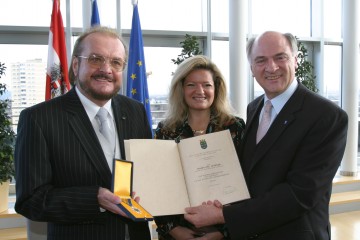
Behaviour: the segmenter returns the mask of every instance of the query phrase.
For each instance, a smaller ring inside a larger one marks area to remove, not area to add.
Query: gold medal
[[[126,199],[122,199],[122,203],[123,202],[129,206],[132,208],[130,209],[132,209],[136,212],[140,214],[141,212],[141,210],[133,206],[133,205],[130,198]]]

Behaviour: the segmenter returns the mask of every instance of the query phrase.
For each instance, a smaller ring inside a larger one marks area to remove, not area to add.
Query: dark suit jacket
[[[239,157],[251,196],[251,199],[224,208],[223,213],[232,239],[311,240],[321,240],[330,239],[330,229],[328,208],[333,180],[342,159],[346,143],[348,118],[346,113],[340,108],[328,100],[308,90],[301,83],[277,116],[264,138],[256,146],[255,139],[260,111],[263,105],[263,95],[249,104],[248,109],[248,115],[243,144],[239,150]]]
[[[21,112],[18,127],[18,135],[15,148],[16,188],[17,200],[15,206],[17,212],[32,220],[48,222],[48,239],[85,240],[97,239],[106,240],[111,239],[124,240],[125,223],[128,224],[131,239],[151,239],[147,222],[136,223],[117,215],[108,212],[100,213],[97,197],[99,187],[111,189],[112,176],[99,141],[85,110],[74,88],[70,92],[62,96],[26,109]],[[138,138],[151,138],[151,133],[143,104],[123,96],[119,95],[113,98],[112,104],[122,156],[125,156],[123,139]]]

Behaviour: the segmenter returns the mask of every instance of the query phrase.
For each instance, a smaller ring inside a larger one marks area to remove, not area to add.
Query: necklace
[[[204,134],[206,130],[193,130],[193,134],[196,136]]]

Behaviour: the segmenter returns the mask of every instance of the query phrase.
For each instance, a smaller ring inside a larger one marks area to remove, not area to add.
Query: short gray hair
[[[296,56],[298,51],[298,45],[296,37],[290,33],[279,33],[284,37],[285,37],[288,42],[292,52],[294,56]],[[270,32],[272,31],[267,31],[256,37],[253,37],[248,40],[246,47],[247,58],[249,62],[251,62],[250,59],[252,51],[253,46],[255,41],[256,40],[265,34]]]

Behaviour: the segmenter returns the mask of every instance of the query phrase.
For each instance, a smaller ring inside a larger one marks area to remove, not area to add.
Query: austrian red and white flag
[[[71,87],[69,81],[67,59],[67,55],[64,30],[59,0],[53,0],[53,5],[49,35],[48,50],[47,75],[46,73],[46,87],[45,100],[48,100],[64,94],[69,91]]]

